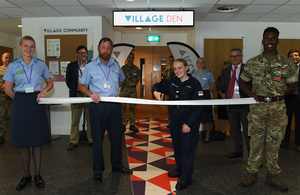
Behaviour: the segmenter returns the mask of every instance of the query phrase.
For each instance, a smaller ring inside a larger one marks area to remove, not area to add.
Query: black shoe
[[[233,152],[233,153],[228,155],[228,158],[234,158],[241,157],[244,155],[241,153]]]
[[[133,173],[132,170],[128,169],[124,167],[117,169],[112,169],[113,172],[119,172],[125,174],[132,174]]]
[[[30,183],[32,179],[32,178],[30,175],[29,177],[23,176],[23,177],[20,182],[16,188],[16,190],[21,190],[25,188],[27,183]]]
[[[40,175],[36,175],[35,178],[35,185],[39,188],[43,188],[44,186],[44,182],[41,176]]]
[[[181,190],[186,189],[190,184],[191,186],[191,181],[187,181],[181,180],[178,182],[177,183],[175,187],[177,190]]]
[[[210,141],[203,140],[204,145],[205,144],[208,144]]]
[[[139,129],[134,125],[130,125],[130,130],[135,132],[139,132]]]
[[[95,174],[93,179],[95,179],[93,180],[97,183],[101,183],[102,181],[102,174],[101,173],[99,174]]]
[[[88,145],[92,147],[93,145],[92,141],[91,143],[88,143]]]
[[[122,132],[125,132],[126,130],[126,125],[122,125]]]
[[[168,172],[168,177],[180,177],[182,173],[183,172],[179,171],[175,170],[175,171]]]

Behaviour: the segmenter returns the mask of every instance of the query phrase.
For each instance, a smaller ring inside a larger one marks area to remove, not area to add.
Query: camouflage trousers
[[[268,102],[270,103],[258,102],[260,104],[250,105],[250,111],[248,115],[248,119],[249,125],[248,134],[250,137],[250,152],[246,168],[249,173],[257,173],[262,162],[263,154],[263,148],[265,148],[264,155],[266,159],[266,166],[268,171],[273,174],[277,174],[281,172],[281,170],[278,164],[278,153],[282,139],[284,138],[286,128],[288,121],[286,113],[286,107],[284,101],[277,102]]]
[[[7,117],[8,113],[9,105],[11,104],[11,100],[7,95],[0,93],[0,136],[4,136],[6,132]]]
[[[124,97],[137,98],[137,93],[136,88],[129,88],[121,87],[121,88],[120,92],[119,97]],[[130,114],[130,125],[135,125],[135,110],[136,104],[129,104]],[[126,125],[127,124],[126,117],[126,109],[127,105],[126,103],[122,103],[121,105],[122,117],[122,125]]]

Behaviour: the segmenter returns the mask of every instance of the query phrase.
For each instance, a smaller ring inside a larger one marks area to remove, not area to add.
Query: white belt
[[[257,104],[253,97],[249,98],[229,99],[222,99],[200,100],[191,100],[169,101],[162,101],[143,99],[134,98],[118,97],[101,97],[101,101],[104,102],[128,103],[138,104],[155,105],[234,105],[253,104]],[[40,98],[40,100],[39,104],[65,104],[84,103],[93,102],[93,100],[89,97],[68,97],[66,98]]]

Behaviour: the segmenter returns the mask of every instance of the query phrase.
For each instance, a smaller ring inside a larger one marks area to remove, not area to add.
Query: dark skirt
[[[227,108],[226,110],[226,105],[218,105],[218,119],[222,120],[226,120],[230,119],[228,117]],[[222,99],[220,95],[218,95],[218,99]]]
[[[212,106],[202,106],[202,109],[199,120],[200,123],[212,123],[214,122],[213,115],[213,111]],[[207,90],[205,90],[204,93],[204,99],[206,100],[211,99],[210,92]]]
[[[48,144],[50,141],[50,132],[48,124],[48,119],[45,105],[38,104],[37,100],[37,96],[39,92],[29,93],[21,93],[17,92],[13,99],[11,113],[10,131],[9,146],[12,147],[36,147]]]

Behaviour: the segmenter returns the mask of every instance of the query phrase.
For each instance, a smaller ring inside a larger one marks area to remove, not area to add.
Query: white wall
[[[197,22],[195,26],[195,48],[201,57],[204,55],[204,39],[209,38],[215,38],[213,39],[222,38],[244,38],[244,62],[253,57],[259,54],[263,51],[262,40],[262,35],[265,28],[270,27],[275,27],[280,31],[279,40],[280,45],[280,39],[300,39],[300,23],[282,23],[246,22]],[[222,46],[216,48],[215,53],[222,52]]]
[[[43,17],[35,18],[22,18],[22,36],[26,35],[30,35],[35,39],[36,43],[36,50],[34,56],[39,58],[43,60],[45,59],[44,46],[44,34],[40,33],[42,28],[55,28],[74,27],[78,28],[83,27],[92,27],[92,38],[88,36],[88,42],[91,38],[94,46],[94,56],[98,56],[97,53],[97,49],[95,45],[97,46],[99,41],[102,37],[102,19],[101,15],[96,17],[47,17],[41,18]]]
[[[115,34],[112,26],[108,20],[104,17],[103,16],[102,27],[102,35],[103,37],[107,37],[111,39],[115,45]]]
[[[4,33],[0,32],[0,45],[6,47],[13,48],[13,52],[14,58],[20,57],[21,55],[21,53],[18,47],[19,42],[20,38],[21,37],[11,35]],[[1,64],[2,66],[2,61]],[[1,53],[0,55],[2,55]]]

